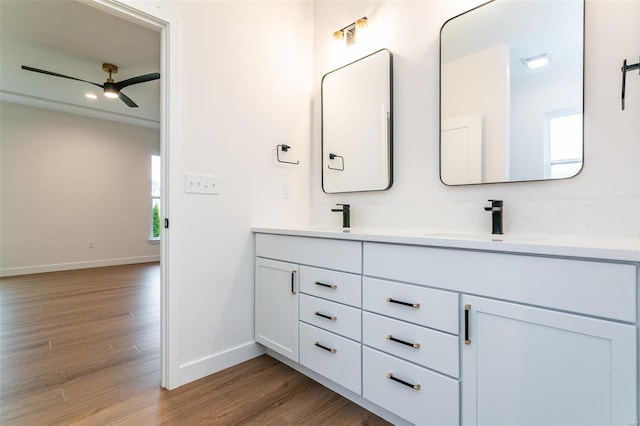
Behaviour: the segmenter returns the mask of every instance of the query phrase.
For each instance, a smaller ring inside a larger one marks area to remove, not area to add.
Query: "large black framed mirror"
[[[322,190],[327,193],[338,193],[386,190],[391,187],[393,180],[392,152],[393,126],[392,54],[388,49],[382,49],[358,60],[328,73],[323,76],[321,85],[322,141]]]
[[[445,185],[456,185],[572,178],[582,170],[583,160],[584,0],[493,0],[444,22],[440,35],[440,178]]]

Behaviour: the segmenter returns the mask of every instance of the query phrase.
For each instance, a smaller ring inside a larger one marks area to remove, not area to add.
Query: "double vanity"
[[[638,326],[640,245],[556,240],[535,236],[525,237],[412,232],[353,231],[255,228],[255,339],[268,353],[395,424],[445,425],[474,424],[638,425]]]

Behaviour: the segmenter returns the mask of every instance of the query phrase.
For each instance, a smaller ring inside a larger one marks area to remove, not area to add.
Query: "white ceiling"
[[[119,67],[119,73],[112,75],[116,82],[136,76],[160,71],[160,33],[130,22],[74,0],[0,0],[0,99],[91,116],[104,119],[122,121],[150,127],[158,127],[160,112],[160,84],[158,80],[127,87],[122,91],[140,106],[132,109],[118,99],[108,99],[103,96],[100,88],[87,83],[21,70],[21,64],[101,84],[105,82],[108,74],[102,70],[102,63],[112,63]],[[84,96],[88,91],[98,95],[98,99],[90,100]]]

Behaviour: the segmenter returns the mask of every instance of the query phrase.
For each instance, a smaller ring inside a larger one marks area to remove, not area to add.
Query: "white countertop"
[[[513,234],[497,235],[474,233],[461,233],[431,230],[396,229],[376,228],[351,228],[349,232],[344,232],[340,229],[318,228],[293,228],[253,227],[252,231],[256,233],[277,234],[285,235],[389,243],[502,252],[548,255],[621,261],[640,262],[640,239],[627,239],[550,235],[537,235]]]

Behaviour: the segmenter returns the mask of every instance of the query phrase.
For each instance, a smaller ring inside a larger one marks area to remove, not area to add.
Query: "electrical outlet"
[[[185,192],[188,193],[213,194],[219,194],[219,178],[216,176],[201,175],[191,174],[185,174]]]
[[[290,191],[289,184],[287,183],[283,183],[282,186],[282,197],[283,199],[287,199],[290,198]]]

